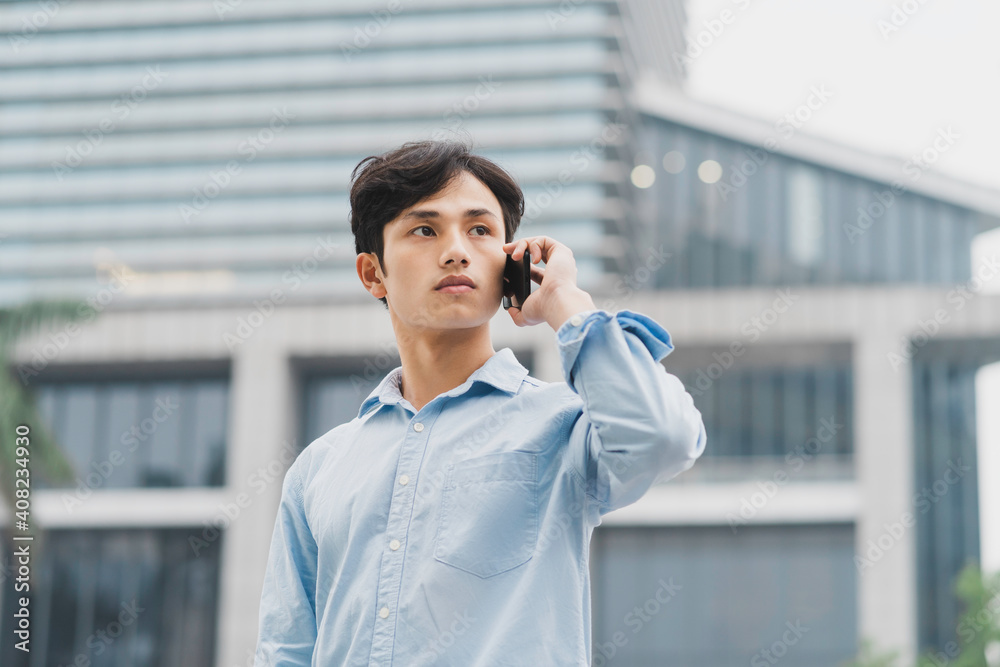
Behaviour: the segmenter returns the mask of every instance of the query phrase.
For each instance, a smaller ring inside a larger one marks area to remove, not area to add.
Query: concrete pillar
[[[887,359],[888,351],[898,349],[899,333],[894,329],[879,327],[860,331],[854,350],[855,461],[860,510],[856,528],[855,560],[858,585],[859,619],[859,639],[870,638],[879,650],[899,650],[902,665],[914,664],[917,649],[916,614],[916,514],[913,502],[913,434],[911,367],[908,361],[894,369]]]
[[[294,417],[298,412],[296,389],[285,349],[280,342],[268,338],[261,332],[239,346],[234,352],[230,404],[227,467],[227,498],[239,508],[239,514],[225,531],[220,578],[218,645],[215,664],[223,667],[252,666],[257,637],[260,596],[274,522],[285,472],[302,443],[291,441],[295,431]]]

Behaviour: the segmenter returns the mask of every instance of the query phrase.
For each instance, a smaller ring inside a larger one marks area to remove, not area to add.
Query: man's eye
[[[489,234],[490,230],[488,226],[484,225],[479,225],[473,228],[476,229],[483,229],[487,233],[483,235]],[[414,232],[425,229],[429,230],[433,232],[432,228],[428,226],[421,226],[414,229]]]

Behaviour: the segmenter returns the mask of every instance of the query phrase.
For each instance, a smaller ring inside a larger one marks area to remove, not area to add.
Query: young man
[[[606,513],[637,501],[653,484],[689,469],[707,444],[702,417],[680,381],[658,362],[674,349],[668,333],[649,317],[624,309],[614,314],[596,308],[590,296],[577,286],[574,256],[566,246],[545,235],[513,240],[524,206],[521,190],[501,168],[454,142],[416,142],[362,161],[352,173],[351,222],[356,241],[358,274],[367,291],[386,304],[402,361],[363,402],[356,418],[327,432],[304,449],[285,475],[263,587],[256,665],[523,667],[591,665],[589,546],[592,532]],[[554,330],[566,382],[550,383],[531,377],[509,348],[494,351],[488,326],[500,306],[506,254],[518,260],[529,247],[535,291],[508,314],[519,327],[545,322]]]

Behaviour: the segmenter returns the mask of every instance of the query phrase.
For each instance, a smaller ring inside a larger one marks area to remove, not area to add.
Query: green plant
[[[952,650],[947,653],[929,651],[918,657],[917,667],[989,667],[986,658],[986,647],[995,642],[1000,642],[1000,572],[984,576],[976,562],[969,562],[956,577],[954,587],[956,595],[963,603],[964,608],[956,626],[957,641],[950,643]],[[838,667],[896,667],[898,652],[874,654],[874,641],[865,638],[857,656],[850,661],[843,663]]]
[[[944,664],[954,667],[988,667],[986,656],[986,647],[993,642],[1000,641],[1000,572],[985,577],[976,562],[969,562],[956,577],[955,589],[956,595],[963,603],[963,612],[960,616],[956,628],[958,654],[954,656],[949,655],[920,658],[919,667],[940,667]]]
[[[23,424],[30,428],[30,462],[31,478],[37,479],[38,474],[44,475],[48,481],[59,483],[72,480],[74,470],[39,417],[27,386],[38,370],[34,369],[19,377],[10,368],[10,357],[13,347],[20,339],[36,334],[44,325],[66,321],[71,322],[82,317],[92,319],[95,313],[87,304],[74,301],[31,301],[12,308],[0,309],[0,370],[0,433],[0,491],[9,507],[14,508],[15,494],[15,471],[19,467],[14,429]],[[29,490],[36,489],[33,483]]]
[[[866,638],[861,641],[861,647],[857,656],[851,660],[840,664],[839,667],[896,667],[899,651],[891,651],[887,653],[875,653],[875,643],[870,639]]]

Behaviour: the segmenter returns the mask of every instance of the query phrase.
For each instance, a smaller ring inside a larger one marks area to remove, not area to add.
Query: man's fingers
[[[513,250],[509,254],[516,260],[522,260],[525,251],[530,251],[532,258],[531,263],[536,264],[543,261],[547,262],[550,255],[556,248],[559,243],[547,236],[540,236],[536,237],[529,237],[508,243],[503,246],[505,249],[512,246]]]

